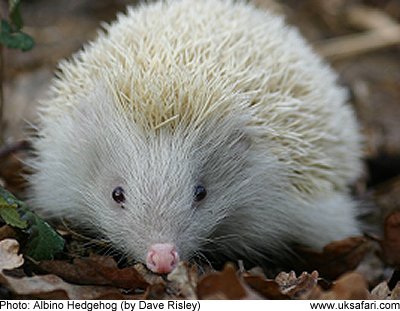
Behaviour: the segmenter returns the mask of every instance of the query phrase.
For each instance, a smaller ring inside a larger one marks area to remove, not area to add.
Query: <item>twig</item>
[[[349,24],[367,31],[362,33],[354,34],[327,40],[316,45],[316,49],[320,54],[329,59],[341,59],[376,50],[400,44],[400,25],[394,20],[392,18],[381,11],[363,6],[354,6],[348,10],[345,17]]]
[[[382,11],[374,8],[362,5],[356,5],[348,8],[345,14],[345,18],[348,24],[354,27],[358,28],[362,30],[372,30],[381,29],[397,25],[397,21]]]
[[[328,40],[316,45],[316,50],[325,57],[331,59],[341,59],[376,50],[400,44],[400,26],[397,26],[378,30],[374,30],[359,34],[345,36]]]

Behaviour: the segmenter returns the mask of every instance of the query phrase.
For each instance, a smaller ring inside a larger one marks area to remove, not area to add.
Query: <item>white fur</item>
[[[355,204],[348,195],[348,185],[358,177],[361,170],[360,157],[360,137],[353,112],[347,104],[346,92],[336,84],[336,76],[307,45],[296,30],[285,25],[282,18],[260,11],[245,3],[228,0],[175,0],[144,5],[136,9],[131,8],[114,23],[105,27],[97,39],[67,61],[62,62],[47,99],[42,102],[40,136],[34,143],[39,157],[31,161],[36,172],[31,178],[33,206],[50,217],[63,217],[75,221],[77,225],[97,229],[129,255],[144,262],[147,249],[152,243],[171,242],[176,244],[181,258],[186,259],[202,249],[218,249],[227,255],[260,262],[267,257],[280,257],[294,242],[319,249],[330,241],[359,233],[354,214]],[[111,191],[121,185],[126,191],[127,202],[124,210],[111,200]],[[202,182],[209,192],[202,202],[193,203],[193,187]]]

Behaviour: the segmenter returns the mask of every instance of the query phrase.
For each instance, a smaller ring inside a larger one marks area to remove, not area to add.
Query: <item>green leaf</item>
[[[20,215],[17,210],[17,208],[21,203],[10,193],[0,187],[0,217],[9,225],[18,228],[23,229],[27,228],[28,225],[26,221],[22,220]]]
[[[24,253],[29,256],[38,261],[43,260],[49,260],[53,259],[55,254],[63,250],[65,241],[61,236],[44,221],[31,211],[28,208],[25,203],[19,200],[14,196],[3,188],[0,186],[0,217],[8,224],[14,227],[20,228],[24,232],[29,235]]]
[[[21,1],[19,0],[9,0],[9,14],[10,20],[14,29],[17,31],[18,31],[23,27],[23,23],[20,11],[20,5]]]
[[[26,221],[22,220],[21,217],[15,207],[6,207],[0,206],[0,217],[10,226],[18,228],[23,229],[27,228],[28,225]]]
[[[0,206],[11,206],[15,207],[19,206],[22,202],[17,199],[16,197],[6,190],[4,188],[0,187]]]
[[[32,212],[25,210],[25,216],[30,226],[26,232],[29,233],[29,237],[26,248],[26,255],[27,255],[38,261],[45,260],[49,260],[53,259],[55,254],[63,251],[65,240],[45,222]]]
[[[27,51],[33,48],[34,44],[34,40],[28,35],[20,31],[14,32],[12,32],[12,29],[8,22],[4,20],[2,20],[1,24],[0,39],[0,43],[9,48],[19,49],[23,51]]]

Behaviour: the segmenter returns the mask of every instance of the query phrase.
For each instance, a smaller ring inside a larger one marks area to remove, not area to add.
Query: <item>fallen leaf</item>
[[[0,240],[0,284],[5,287],[14,295],[19,298],[48,299],[99,299],[106,295],[118,296],[122,299],[128,298],[123,295],[115,288],[100,286],[78,286],[69,284],[65,282],[57,276],[51,275],[28,277],[22,277],[16,278],[5,274],[3,270],[8,269],[13,269],[21,266],[24,261],[22,255],[18,255],[19,245],[17,241],[12,239]]]
[[[386,299],[399,300],[400,298],[400,281],[394,286],[393,290],[390,290],[389,286],[387,281],[383,281],[376,286],[371,290],[371,299],[388,300]]]
[[[163,283],[155,283],[157,284],[152,284],[147,288],[143,298],[149,300],[149,299],[154,300],[159,300],[166,299],[170,298],[166,296],[166,285]]]
[[[23,229],[22,232],[29,234],[24,253],[37,261],[49,259],[53,259],[55,254],[61,252],[64,247],[64,239],[44,221],[31,211],[28,208],[25,203],[19,200],[13,195],[2,187],[0,187],[0,215],[6,223],[16,228]]]
[[[20,300],[21,298],[40,299],[77,299],[81,300],[96,299],[100,299],[104,297],[110,296],[114,298],[121,297],[118,299],[126,299],[128,296],[122,295],[119,290],[115,288],[104,286],[82,286],[69,284],[63,281],[62,279],[55,275],[51,275],[39,276],[16,278],[0,274],[0,283],[11,291],[13,295],[17,296]]]
[[[133,266],[136,270],[148,284],[165,284],[166,283],[161,275],[156,274],[152,272],[148,269],[141,263],[137,263]]]
[[[260,299],[260,296],[255,292],[246,286],[242,280],[237,276],[235,268],[232,264],[226,264],[222,272],[212,272],[201,278],[197,286],[197,295],[199,299]]]
[[[29,234],[29,236],[25,251],[27,255],[38,261],[45,260],[53,259],[54,255],[62,251],[64,247],[65,241],[48,223],[44,221],[40,218],[34,213],[28,210],[28,208],[23,204],[22,209],[24,214],[23,217],[28,221],[29,225],[28,229],[24,231]]]
[[[5,239],[1,241],[0,242],[0,271],[5,270],[10,270],[22,266],[24,262],[23,256],[20,254],[18,254],[19,250],[19,242],[13,239]]]
[[[20,201],[16,199],[14,195],[13,195],[2,187],[0,187],[0,207],[11,207],[16,208],[20,205],[19,204]]]
[[[300,248],[296,249],[303,260],[305,266],[302,270],[317,270],[324,278],[335,279],[340,275],[348,271],[354,270],[364,257],[370,248],[369,241],[364,237],[352,237],[338,241],[334,241],[325,246],[322,252],[318,252],[310,249]]]
[[[21,220],[21,217],[18,212],[16,208],[17,207],[0,205],[0,216],[4,221],[7,224],[17,228],[23,229],[27,227],[27,222],[23,220]]]
[[[168,276],[168,280],[176,284],[177,289],[179,290],[179,294],[183,296],[184,299],[197,299],[196,289],[198,280],[198,274],[197,270],[195,266],[189,266],[187,262],[180,262],[177,266]]]
[[[385,261],[392,265],[400,266],[400,211],[392,213],[386,217],[384,224],[384,238],[381,244]]]
[[[307,296],[308,293],[312,291],[314,287],[318,286],[318,272],[314,271],[310,274],[311,273],[304,272],[297,278],[295,272],[292,271],[288,273],[284,272],[279,273],[275,279],[276,283],[279,285],[281,293],[287,296],[287,297],[294,298]]]
[[[95,262],[99,265],[106,267],[118,269],[118,265],[114,258],[110,256],[103,256],[95,254],[91,254],[87,259],[91,261]],[[84,258],[80,258],[84,260],[86,259]]]
[[[47,261],[43,261],[39,263],[39,268],[48,273],[54,274],[71,283],[86,285],[106,285],[129,289],[134,289],[139,288],[144,289],[149,285],[136,270],[134,267],[118,268],[116,263],[111,257],[99,256],[91,256],[93,257],[79,258],[73,259],[73,263],[59,260]]]
[[[394,300],[399,300],[400,298],[400,283],[399,281],[391,292],[391,294],[390,298]]]
[[[371,290],[371,295],[373,298],[374,299],[387,299],[387,298],[390,294],[390,290],[386,281],[384,281],[380,283]]]
[[[21,217],[17,210],[19,206],[20,201],[19,201],[9,192],[4,189],[5,188],[0,187],[0,217],[3,219],[5,223],[14,227],[22,229],[26,228],[28,225],[26,221],[21,219]]]
[[[246,291],[240,282],[236,274],[235,268],[231,264],[227,264],[222,272],[213,272],[201,278],[198,284],[197,289],[197,294],[200,299],[206,299],[212,297],[216,299],[218,295],[227,299],[241,299],[246,296]]]
[[[281,289],[277,282],[273,280],[269,280],[264,277],[263,277],[256,275],[244,275],[243,278],[244,280],[251,288],[264,297],[270,299],[289,299],[289,296],[281,292]]]
[[[359,274],[354,272],[350,272],[341,276],[338,280],[334,282],[330,290],[325,292],[321,292],[319,297],[315,297],[312,299],[346,300],[352,299],[353,300],[365,300],[371,298],[371,296],[368,291],[368,285],[363,276]]]
[[[9,238],[15,239],[18,235],[15,229],[8,225],[2,225],[4,226],[0,227],[0,240],[3,240]]]

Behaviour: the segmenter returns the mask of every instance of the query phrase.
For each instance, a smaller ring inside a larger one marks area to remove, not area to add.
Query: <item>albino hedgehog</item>
[[[135,8],[130,8],[71,59],[61,63],[47,99],[42,102],[39,135],[33,142],[38,156],[31,161],[35,172],[30,180],[33,206],[48,218],[64,218],[84,229],[94,229],[129,257],[145,263],[149,269],[157,273],[169,273],[180,260],[187,260],[204,252],[211,256],[219,254],[232,259],[241,259],[257,264],[284,259],[291,255],[290,246],[297,244],[319,249],[331,241],[360,233],[355,216],[355,203],[349,196],[348,185],[356,180],[361,171],[360,150],[360,137],[354,114],[346,102],[346,92],[336,84],[337,76],[310,48],[295,29],[286,26],[282,18],[259,10],[244,2],[228,0],[176,0],[148,4]]]

